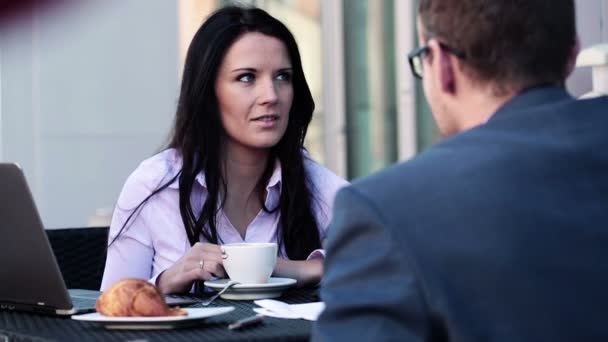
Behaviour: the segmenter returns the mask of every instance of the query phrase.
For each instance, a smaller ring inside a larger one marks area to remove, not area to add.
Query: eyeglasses
[[[423,76],[423,58],[430,52],[430,48],[427,46],[421,46],[408,54],[408,58],[411,70],[413,76],[421,80]],[[439,46],[443,49],[451,53],[457,57],[461,59],[465,59],[466,57],[465,53],[457,49],[451,47],[439,41]]]

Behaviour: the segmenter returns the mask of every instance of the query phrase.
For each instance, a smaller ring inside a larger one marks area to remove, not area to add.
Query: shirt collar
[[[280,185],[282,178],[282,172],[281,165],[278,159],[276,159],[274,165],[274,167],[273,172],[270,178],[266,187],[266,190],[270,190],[270,189],[275,187],[278,185],[280,191]]]
[[[273,172],[265,189],[269,192],[273,189],[277,189],[280,195],[281,188],[282,172],[281,165],[278,159],[276,159],[274,165]],[[206,180],[204,172],[200,172],[195,179],[203,188],[207,189]],[[172,162],[171,170],[180,170],[182,165],[181,157],[177,156]],[[176,179],[173,183],[169,185],[169,188],[175,189],[179,189],[179,179]],[[178,171],[170,172],[170,177],[175,177]]]

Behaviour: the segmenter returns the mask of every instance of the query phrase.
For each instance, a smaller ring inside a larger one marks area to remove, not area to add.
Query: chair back
[[[89,227],[87,228],[47,229],[46,232],[65,282],[68,289],[78,289],[99,290],[100,288],[106,257],[106,250],[109,227]]]

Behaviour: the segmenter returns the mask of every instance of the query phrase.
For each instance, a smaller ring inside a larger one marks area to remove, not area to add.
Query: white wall
[[[0,159],[19,162],[24,168],[45,225],[51,228],[85,226],[97,208],[112,208],[125,179],[141,160],[153,154],[162,146],[170,128],[178,93],[178,45],[177,4],[172,1],[85,0],[78,2],[68,2],[62,7],[26,15],[20,24],[0,32]]]
[[[584,48],[600,43],[604,43],[608,42],[608,0],[576,0],[577,20],[577,28],[579,35],[581,47]],[[591,73],[590,67],[577,69],[569,78],[567,84],[568,88],[574,96],[579,96],[592,90]]]

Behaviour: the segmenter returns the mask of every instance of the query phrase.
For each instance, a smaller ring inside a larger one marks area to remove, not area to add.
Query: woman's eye
[[[277,80],[284,81],[291,81],[292,75],[291,77],[291,73],[287,72],[281,72],[276,76]]]
[[[251,73],[248,73],[240,75],[237,78],[238,81],[241,82],[249,83],[253,81],[254,79],[254,75]]]

